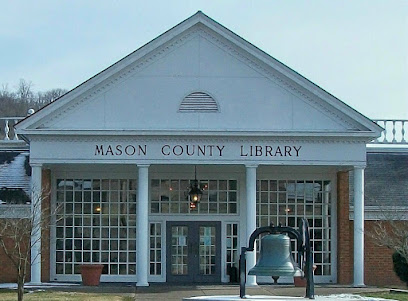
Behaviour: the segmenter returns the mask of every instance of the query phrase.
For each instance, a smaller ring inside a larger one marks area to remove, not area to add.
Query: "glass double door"
[[[167,256],[167,282],[210,282],[214,283],[221,282],[221,222],[167,222],[166,229],[167,227],[167,248],[166,252]]]

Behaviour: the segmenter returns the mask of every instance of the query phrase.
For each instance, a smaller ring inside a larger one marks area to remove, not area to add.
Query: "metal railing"
[[[373,141],[372,143],[377,144],[408,144],[408,120],[404,120],[402,119],[398,120],[384,119],[377,119],[372,121],[376,122],[379,125],[384,128],[384,130],[379,138]]]

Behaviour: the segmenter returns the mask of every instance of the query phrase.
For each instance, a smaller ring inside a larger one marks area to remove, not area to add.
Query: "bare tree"
[[[5,98],[12,98],[14,97],[13,93],[9,91],[9,89],[8,84],[3,84],[1,85],[0,94],[0,99]]]
[[[26,116],[29,109],[33,109],[37,111],[45,105],[57,99],[66,93],[67,93],[67,90],[59,88],[51,89],[44,92],[35,92],[31,89],[33,85],[31,81],[28,81],[21,79],[15,90],[10,91],[7,84],[2,84],[0,87],[0,117],[22,117]]]
[[[34,97],[34,94],[32,90],[32,85],[33,85],[31,81],[27,81],[23,79],[20,79],[20,81],[18,85],[16,93],[19,100],[26,102],[30,102],[33,101]]]
[[[31,205],[31,211],[24,214],[18,214],[15,206],[9,206],[4,213],[4,217],[0,221],[0,247],[11,262],[15,269],[17,276],[18,296],[18,300],[22,301],[24,296],[24,287],[28,272],[32,264],[36,262],[42,251],[49,247],[48,240],[43,238],[41,233],[47,232],[51,225],[52,217],[56,214],[52,214],[49,207],[42,204],[43,199],[49,198],[49,190],[44,190],[39,194],[33,193],[33,197]],[[36,256],[31,256],[31,249],[36,248],[38,251]]]
[[[372,229],[366,232],[367,235],[372,238],[377,245],[386,247],[398,253],[408,262],[408,224],[406,208],[403,208],[399,206],[380,206],[377,208],[378,212],[378,220],[373,223]]]
[[[67,90],[59,88],[55,89],[53,89],[43,92],[38,92],[37,97],[37,101],[42,104],[47,104],[54,101],[67,92]]]

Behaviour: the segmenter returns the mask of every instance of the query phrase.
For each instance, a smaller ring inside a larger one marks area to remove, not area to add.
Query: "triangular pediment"
[[[137,133],[141,131],[150,133],[188,131],[192,134],[202,132],[224,132],[285,133],[289,135],[293,133],[363,133],[368,137],[379,135],[381,129],[371,121],[281,63],[269,56],[202,13],[199,12],[68,93],[53,103],[18,124],[17,129],[22,134],[38,131],[45,134],[54,131],[74,132],[93,131],[116,131]]]

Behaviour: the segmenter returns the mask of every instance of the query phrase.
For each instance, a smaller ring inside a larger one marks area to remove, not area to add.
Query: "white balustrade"
[[[408,132],[408,120],[402,120],[380,119],[372,120],[379,125],[384,128],[384,130],[379,138],[372,142],[379,144],[408,144],[408,137],[406,136]]]
[[[18,136],[14,129],[14,125],[24,118],[25,117],[2,117],[4,118],[0,118],[0,140],[9,141],[15,141],[19,140]]]

